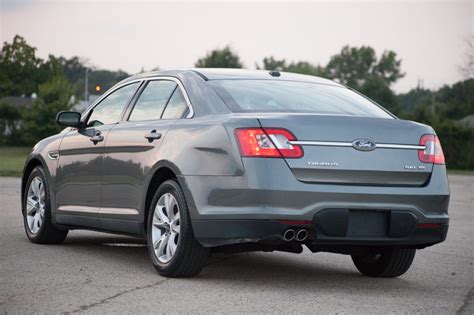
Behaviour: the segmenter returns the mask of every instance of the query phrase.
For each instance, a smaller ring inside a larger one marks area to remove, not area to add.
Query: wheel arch
[[[21,210],[23,214],[23,201],[26,188],[26,185],[29,177],[31,173],[36,167],[40,166],[45,170],[46,174],[48,177],[48,182],[50,179],[50,175],[44,163],[40,158],[36,157],[31,157],[25,165],[22,176],[21,183]]]
[[[148,216],[149,212],[149,208],[153,199],[155,192],[161,184],[167,180],[173,179],[178,180],[178,175],[180,174],[176,166],[171,163],[163,161],[156,166],[154,172],[149,181],[146,192],[145,196],[145,200],[143,209],[144,217],[143,224],[143,228],[146,234]]]

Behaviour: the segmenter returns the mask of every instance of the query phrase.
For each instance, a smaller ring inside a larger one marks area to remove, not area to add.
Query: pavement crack
[[[471,288],[465,296],[463,303],[459,309],[457,310],[456,314],[462,314],[466,313],[466,310],[468,306],[472,301],[474,298],[474,287],[472,288]]]
[[[154,283],[142,286],[140,286],[130,289],[122,291],[113,295],[100,300],[97,302],[92,303],[85,305],[79,306],[79,308],[75,310],[69,312],[65,312],[62,314],[70,314],[77,313],[88,310],[95,307],[100,305],[105,304],[114,299],[126,294],[140,290],[149,288],[160,285],[169,280],[171,279],[165,279]]]

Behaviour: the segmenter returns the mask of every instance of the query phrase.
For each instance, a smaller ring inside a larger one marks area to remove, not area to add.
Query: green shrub
[[[474,128],[466,126],[454,121],[447,120],[432,126],[435,130],[442,144],[446,160],[447,167],[451,169],[474,169]]]
[[[60,111],[69,110],[72,104],[69,104],[70,97],[74,94],[74,89],[64,76],[59,75],[54,77],[45,83],[39,86],[38,93],[38,99],[33,103],[22,110],[22,122],[21,127],[23,144],[31,145],[42,139],[60,132],[63,128],[55,123],[56,114]]]

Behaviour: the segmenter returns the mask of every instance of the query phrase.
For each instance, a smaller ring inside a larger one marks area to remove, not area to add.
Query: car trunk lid
[[[433,167],[433,163],[423,163],[418,159],[419,143],[422,134],[433,133],[430,127],[405,120],[362,117],[300,114],[259,114],[257,116],[263,128],[284,128],[292,132],[297,140],[291,143],[302,146],[304,153],[303,158],[284,158],[297,179],[304,182],[315,183],[365,185],[390,186],[421,186],[428,180]]]

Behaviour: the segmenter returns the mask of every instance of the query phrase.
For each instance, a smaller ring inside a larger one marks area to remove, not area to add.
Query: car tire
[[[170,277],[191,277],[196,275],[201,271],[205,264],[209,255],[210,250],[200,245],[195,239],[187,205],[184,194],[179,184],[176,180],[167,180],[159,186],[154,196],[150,206],[147,224],[147,235],[148,251],[154,266],[157,271],[161,276]]]
[[[29,175],[25,188],[23,199],[23,218],[25,231],[28,238],[31,242],[39,244],[58,244],[64,241],[68,233],[68,229],[59,229],[52,223],[51,210],[51,203],[48,180],[44,170],[41,166],[37,166]]]
[[[406,248],[395,248],[393,249],[387,249],[377,253],[373,253],[365,255],[352,255],[352,259],[357,269],[364,275],[372,277],[379,277],[392,278],[400,276],[406,272],[410,267],[414,259],[416,253],[416,249]]]

